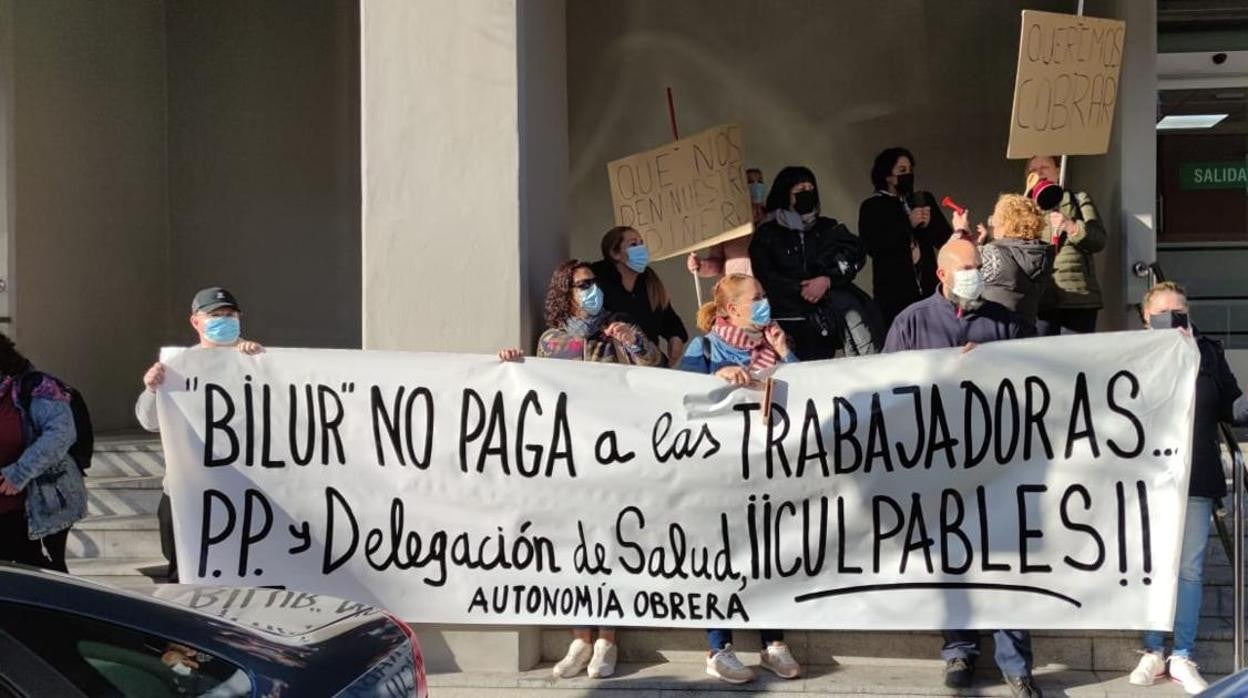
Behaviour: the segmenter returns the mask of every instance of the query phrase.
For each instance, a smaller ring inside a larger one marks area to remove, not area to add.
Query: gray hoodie
[[[1047,286],[1051,284],[1053,270],[1054,252],[1052,245],[1042,240],[1027,241],[1014,239],[992,240],[980,248],[984,285],[984,298],[1001,304],[1019,314],[1028,323],[1035,324],[1040,300]]]

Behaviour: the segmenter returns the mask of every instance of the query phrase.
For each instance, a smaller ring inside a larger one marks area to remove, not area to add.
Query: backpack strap
[[[45,377],[45,374],[32,370],[22,375],[20,379],[18,398],[21,406],[23,410],[29,411],[33,392]]]

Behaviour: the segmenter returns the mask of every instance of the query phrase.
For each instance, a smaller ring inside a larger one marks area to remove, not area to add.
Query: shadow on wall
[[[873,157],[886,146],[905,145],[916,153],[917,186],[968,204],[974,216],[986,216],[1000,191],[1022,189],[1021,162],[1005,160],[1022,2],[953,3],[912,0],[883,3],[862,1],[761,3],[754,0],[633,0],[625,4],[570,0],[567,8],[571,247],[574,255],[596,258],[599,238],[613,223],[606,171],[607,162],[671,140],[663,89],[672,86],[682,135],[732,120],[742,123],[748,164],[762,168],[767,181],[785,164],[810,165],[819,180],[825,215],[841,220],[857,233],[858,204],[873,193],[868,174]],[[656,265],[687,325],[692,325],[695,308],[694,292],[682,259]],[[1027,9],[1073,12],[1072,2],[1025,2]],[[858,284],[870,289],[870,268],[858,276]],[[1110,203],[1109,194],[1083,184],[1098,199]]]

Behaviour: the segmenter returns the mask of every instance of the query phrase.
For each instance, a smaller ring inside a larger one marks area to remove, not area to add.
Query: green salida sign
[[[1180,188],[1184,190],[1223,189],[1236,189],[1248,191],[1248,163],[1231,161],[1226,162],[1186,163],[1181,166],[1180,173]]]

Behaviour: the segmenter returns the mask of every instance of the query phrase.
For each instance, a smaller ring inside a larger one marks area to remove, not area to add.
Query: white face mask
[[[981,297],[984,286],[980,269],[967,269],[954,272],[953,286],[951,290],[952,294],[962,299],[973,301]]]

